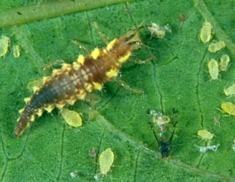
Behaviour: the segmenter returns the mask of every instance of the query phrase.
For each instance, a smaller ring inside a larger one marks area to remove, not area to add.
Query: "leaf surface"
[[[187,1],[162,1],[150,0],[124,3],[117,1],[108,6],[98,5],[81,12],[72,12],[66,15],[62,12],[52,16],[49,11],[46,19],[37,19],[33,22],[25,19],[16,26],[0,29],[0,34],[11,38],[10,50],[5,56],[0,58],[0,96],[0,181],[93,181],[95,175],[99,173],[98,157],[101,151],[111,148],[115,155],[113,166],[103,181],[169,181],[235,181],[234,152],[231,147],[234,139],[235,118],[227,115],[218,110],[223,101],[235,102],[235,97],[226,98],[223,93],[223,89],[234,82],[235,68],[233,62],[235,52],[233,40],[235,39],[234,28],[234,3],[230,1],[203,1],[199,0]],[[138,94],[126,89],[114,82],[107,83],[101,92],[93,93],[101,98],[100,102],[96,104],[80,101],[70,108],[82,114],[83,120],[83,126],[78,128],[72,128],[65,123],[56,108],[51,114],[45,113],[32,124],[20,138],[14,138],[13,132],[18,116],[18,110],[24,107],[23,99],[31,95],[31,91],[27,90],[27,84],[46,75],[50,75],[51,69],[43,71],[43,67],[57,60],[63,60],[71,64],[79,54],[88,54],[70,41],[75,39],[90,51],[97,47],[106,46],[92,22],[97,22],[101,32],[110,40],[119,37],[129,30],[138,27],[143,21],[146,25],[153,22],[162,25],[170,24],[172,32],[167,34],[163,39],[156,39],[148,40],[150,36],[147,29],[141,30],[141,38],[146,45],[134,52],[131,60],[145,60],[154,55],[153,60],[145,64],[136,64],[130,61],[122,67],[120,76],[130,87],[143,90],[144,94]],[[146,113],[151,109],[155,109],[170,117],[172,122],[176,124],[176,130],[172,139],[171,156],[167,159],[161,158],[154,133],[150,125],[151,117]],[[210,43],[203,44],[199,39],[199,32],[204,21],[210,22],[213,27],[213,40],[220,40],[225,42],[226,48],[216,53],[207,52]],[[228,54],[231,59],[231,64],[226,72],[220,72],[219,80],[210,80],[207,64],[211,58],[218,60],[224,54]],[[40,6],[45,2],[40,1],[35,5],[35,1],[31,1],[22,3],[4,0],[0,4],[1,10],[6,13],[6,17],[13,16],[8,12],[17,8],[25,8],[28,12],[32,11],[31,6]],[[197,130],[207,130],[215,135],[210,144],[212,145],[221,144],[216,152],[208,152],[201,154],[196,146],[207,146],[207,142],[197,137]],[[21,49],[21,57],[15,58],[12,53],[13,45],[19,45]],[[220,118],[220,125],[214,123],[214,118]],[[88,155],[92,150],[96,151],[96,155]],[[93,112],[93,118],[89,119],[89,112]],[[0,27],[7,27],[2,25],[0,20]]]

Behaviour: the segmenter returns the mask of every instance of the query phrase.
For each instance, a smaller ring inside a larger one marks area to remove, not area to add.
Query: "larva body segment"
[[[33,96],[29,99],[25,99],[26,101],[26,106],[22,110],[16,127],[13,133],[17,136],[20,136],[23,132],[26,127],[30,125],[30,121],[34,121],[36,115],[41,116],[44,110],[50,112],[56,107],[61,108],[67,104],[73,105],[76,100],[80,99],[84,99],[87,93],[96,90],[100,90],[105,82],[109,81],[115,78],[118,74],[120,68],[127,60],[130,56],[132,51],[141,47],[141,41],[138,36],[138,32],[141,27],[137,28],[139,29],[129,31],[123,36],[118,39],[113,40],[104,48],[100,49],[96,48],[86,57],[80,55],[76,61],[71,64],[63,64],[62,68],[57,70],[53,70],[53,74],[49,77],[45,77],[41,88],[35,88]]]

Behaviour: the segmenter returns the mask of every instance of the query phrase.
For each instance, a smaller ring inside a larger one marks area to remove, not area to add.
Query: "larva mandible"
[[[62,69],[55,69],[50,77],[44,77],[43,81],[43,85],[39,88],[34,89],[33,97],[25,99],[26,105],[20,112],[20,116],[17,121],[18,121],[14,131],[14,136],[20,136],[24,131],[26,127],[30,125],[30,121],[34,121],[36,116],[41,116],[44,110],[51,112],[55,107],[60,108],[67,104],[73,105],[76,100],[80,99],[84,99],[87,93],[96,90],[101,90],[104,83],[113,79],[117,76],[120,68],[128,59],[131,55],[132,51],[140,48],[142,44],[137,32],[144,26],[141,26],[136,29],[128,31],[126,34],[117,39],[113,39],[107,46],[101,49],[96,48],[86,57],[81,55],[71,64],[63,64]]]

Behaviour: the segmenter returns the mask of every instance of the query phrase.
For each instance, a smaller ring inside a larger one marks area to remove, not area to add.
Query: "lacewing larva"
[[[213,52],[213,53],[218,51],[224,48],[225,46],[225,45],[224,41],[220,41],[216,42],[213,42],[209,45],[208,50],[209,52]]]
[[[227,71],[230,60],[230,57],[228,55],[224,54],[225,55],[222,55],[220,59],[219,66],[220,71]]]
[[[218,63],[215,59],[211,59],[208,63],[208,68],[211,79],[211,80],[215,80],[218,79],[219,72],[219,68]]]
[[[199,35],[202,42],[205,43],[209,42],[211,40],[212,36],[212,27],[211,23],[207,22],[204,22],[202,27],[200,31],[200,35]]]
[[[8,51],[8,49],[10,42],[10,38],[6,36],[2,36],[0,39],[0,57],[4,56]]]
[[[138,49],[143,45],[138,35],[139,30],[144,27],[140,25],[137,29],[128,31],[127,33],[119,38],[114,39],[105,47],[101,49],[96,48],[86,57],[81,55],[71,64],[64,63],[61,69],[54,69],[51,76],[43,78],[43,85],[40,87],[35,87],[33,97],[25,99],[26,105],[20,112],[20,116],[14,131],[15,136],[19,136],[22,134],[26,127],[30,125],[30,121],[34,121],[36,116],[41,116],[44,110],[51,112],[55,107],[60,108],[67,104],[72,105],[79,99],[84,99],[87,93],[97,90],[101,90],[104,83],[113,80],[118,74],[119,70],[131,55],[134,50]]]
[[[106,175],[109,171],[113,163],[114,159],[114,154],[112,150],[110,149],[112,148],[107,148],[106,150],[101,153],[99,157],[100,171],[101,174]]]
[[[235,116],[235,105],[233,103],[229,102],[225,102],[221,104],[221,107],[224,112],[230,115],[231,115]]]
[[[227,88],[226,88],[223,90],[225,95],[227,96],[231,96],[235,95],[235,84],[232,84],[232,85]]]
[[[213,138],[214,134],[213,134],[207,130],[203,129],[205,130],[199,130],[197,133],[198,136],[205,140],[211,140]]]

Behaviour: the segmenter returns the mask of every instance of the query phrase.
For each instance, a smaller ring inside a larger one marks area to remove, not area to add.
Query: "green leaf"
[[[227,98],[223,93],[223,89],[234,82],[235,67],[233,63],[234,55],[234,3],[230,1],[205,1],[197,0],[180,2],[167,0],[163,1],[152,0],[123,3],[116,1],[103,1],[99,3],[93,3],[87,0],[80,3],[87,3],[88,8],[82,9],[77,5],[80,1],[43,1],[18,2],[5,0],[0,3],[1,15],[0,27],[12,26],[0,30],[0,35],[8,36],[11,40],[9,51],[5,56],[0,58],[0,96],[0,181],[93,181],[99,172],[98,155],[106,149],[111,148],[115,156],[113,165],[108,173],[100,180],[107,181],[229,181],[235,181],[233,158],[235,154],[231,147],[234,139],[235,118],[227,115],[218,110],[222,102],[235,102],[234,97]],[[79,100],[74,106],[70,107],[81,114],[84,120],[82,126],[78,128],[72,128],[65,123],[56,108],[51,114],[45,113],[27,128],[22,136],[17,138],[12,135],[18,116],[18,110],[24,107],[23,99],[31,95],[31,91],[27,90],[27,84],[46,75],[50,75],[51,70],[42,71],[44,67],[56,60],[64,60],[69,63],[73,62],[79,54],[87,54],[70,40],[76,40],[90,51],[97,47],[105,46],[93,24],[97,23],[102,33],[111,40],[124,34],[130,29],[138,27],[144,20],[144,26],[153,22],[162,25],[170,24],[172,31],[162,39],[149,39],[150,35],[147,29],[141,30],[140,35],[146,46],[134,52],[131,60],[145,60],[154,55],[154,60],[145,64],[136,64],[130,61],[122,67],[120,77],[132,88],[144,90],[144,94],[138,94],[126,89],[114,82],[106,83],[102,91],[93,93],[101,98],[101,102],[94,104]],[[176,126],[171,145],[171,156],[167,158],[162,158],[158,148],[156,138],[156,130],[151,128],[151,118],[147,113],[149,109],[154,109],[167,115]],[[210,22],[213,27],[213,40],[221,40],[225,42],[226,48],[216,53],[206,51],[210,43],[204,44],[199,40],[199,32],[204,21]],[[207,64],[210,59],[218,59],[224,54],[228,54],[232,60],[227,72],[220,72],[220,79],[210,81]],[[209,151],[202,155],[196,146],[207,146],[207,142],[197,137],[197,130],[206,129],[215,135],[209,145],[221,144],[216,152]],[[13,45],[19,45],[21,49],[21,57],[15,58],[12,53]],[[43,16],[36,16],[33,12],[37,7],[52,8],[39,13]],[[74,9],[65,12],[65,6],[74,2]],[[23,13],[23,18],[11,23],[9,17],[18,17]],[[214,125],[214,118],[220,118],[220,125]],[[56,4],[63,3],[61,8],[51,6],[52,2]],[[94,115],[93,119],[89,119],[90,110]],[[20,8],[20,14],[15,15]]]

